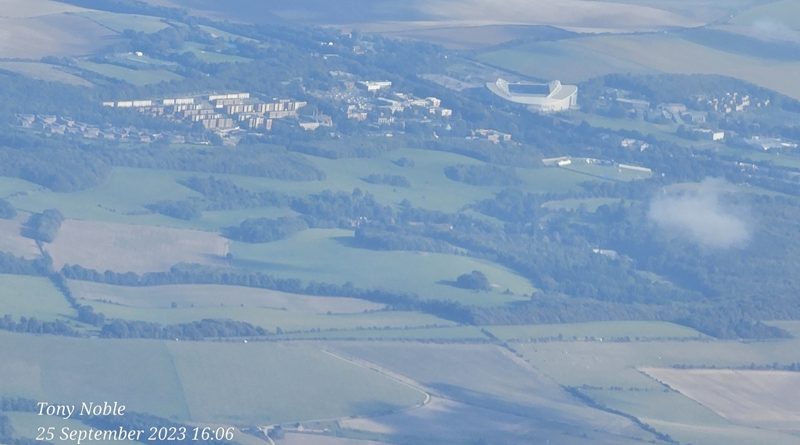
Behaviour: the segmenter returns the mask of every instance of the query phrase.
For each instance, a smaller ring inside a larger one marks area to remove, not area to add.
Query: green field
[[[102,301],[129,307],[163,309],[171,308],[173,304],[179,308],[209,308],[232,307],[267,308],[289,311],[299,311],[322,314],[351,314],[384,309],[384,305],[354,298],[303,295],[258,288],[207,284],[199,285],[169,285],[138,287],[119,286],[83,281],[69,280],[69,287],[76,297],[90,302]]]
[[[228,319],[246,322],[262,327],[273,333],[278,327],[284,331],[309,331],[315,329],[398,328],[453,324],[445,320],[418,312],[391,311],[345,314],[322,314],[266,308],[236,307],[160,309],[148,308],[134,308],[112,304],[95,302],[91,304],[95,311],[103,313],[106,317],[130,320],[138,320],[168,324],[186,323],[206,319]]]
[[[522,341],[558,337],[566,341],[575,340],[583,340],[588,337],[594,341],[611,340],[626,337],[632,340],[640,339],[667,338],[704,338],[704,335],[693,329],[671,323],[661,322],[621,321],[617,322],[596,322],[513,326],[489,326],[485,328],[501,340],[508,341],[517,340]]]
[[[114,168],[105,182],[92,189],[68,193],[54,192],[23,181],[4,178],[0,183],[8,181],[7,189],[10,194],[16,185],[21,190],[29,190],[24,193],[9,199],[18,209],[34,212],[38,212],[48,208],[57,208],[68,218],[75,218],[124,223],[162,225],[181,227],[188,227],[187,223],[148,211],[144,206],[161,200],[180,200],[199,196],[199,194],[176,183],[176,179],[191,175],[187,173],[145,169],[123,168]]]
[[[162,69],[131,69],[116,65],[104,63],[99,63],[83,60],[76,63],[79,68],[107,77],[123,81],[137,86],[141,86],[163,82],[183,79],[178,74]]]
[[[5,176],[0,176],[0,196],[5,199],[8,199],[12,196],[28,194],[30,192],[47,190],[46,188],[25,180],[17,178]]]
[[[286,421],[359,415],[414,405],[422,400],[422,395],[417,391],[375,372],[344,362],[310,346],[285,346],[268,343],[204,343],[83,339],[56,337],[39,337],[0,333],[0,353],[5,358],[0,364],[0,395],[66,402],[93,400],[114,400],[126,404],[128,411],[145,412],[179,420],[252,425]],[[118,377],[125,376],[123,384]]]
[[[496,305],[526,298],[534,289],[526,279],[504,268],[488,262],[464,256],[408,251],[379,251],[352,247],[353,237],[352,231],[334,229],[314,229],[301,232],[288,239],[264,244],[250,244],[234,242],[230,245],[236,266],[268,272],[277,276],[342,284],[351,280],[357,287],[378,288],[399,292],[412,292],[424,299],[450,299],[476,305]],[[453,281],[461,274],[481,269],[495,288],[489,292],[478,292],[456,288],[443,281]],[[514,295],[506,295],[502,292],[509,288]]]
[[[76,315],[65,299],[48,279],[40,277],[0,274],[0,315],[10,314],[16,319],[20,316],[35,317],[42,321],[50,321],[58,319],[72,318]]]
[[[427,314],[412,312],[381,310],[384,306],[357,299],[332,297],[317,297],[235,286],[201,285],[180,285],[145,287],[126,287],[76,281],[70,281],[70,287],[79,300],[111,318],[148,321],[166,324],[184,323],[206,319],[229,319],[247,322],[274,332],[278,327],[285,332],[335,329],[340,330],[399,328],[427,326],[448,326],[454,323]]]

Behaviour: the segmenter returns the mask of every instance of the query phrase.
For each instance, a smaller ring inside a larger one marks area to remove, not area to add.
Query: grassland
[[[153,33],[161,30],[169,26],[162,18],[158,17],[135,14],[122,14],[104,11],[94,10],[89,10],[76,13],[78,15],[118,33],[128,30],[132,30],[147,33]]]
[[[534,290],[526,279],[506,269],[491,263],[464,256],[404,251],[378,251],[353,247],[353,231],[339,230],[315,229],[302,232],[288,239],[265,244],[249,244],[233,242],[231,248],[235,266],[265,271],[280,276],[336,283],[353,282],[357,287],[381,288],[398,292],[413,292],[426,299],[451,299],[477,305],[495,305],[526,298]],[[495,288],[489,292],[477,292],[457,288],[444,282],[455,280],[459,275],[474,270],[482,270]],[[505,289],[510,289],[513,295],[504,294]]]
[[[167,82],[177,80],[182,80],[181,76],[165,69],[132,69],[117,65],[105,63],[99,63],[86,60],[81,60],[76,64],[80,68],[102,76],[123,81],[137,86],[141,86],[163,82]]]
[[[552,42],[529,43],[482,53],[477,57],[480,61],[539,79],[558,79],[575,82],[615,72],[654,73],[660,72],[673,73],[721,74],[742,79],[800,99],[800,89],[791,74],[800,70],[800,59],[782,61],[756,57],[731,50],[727,51],[684,40],[679,34],[660,34],[610,35],[586,37]]]
[[[430,315],[413,312],[383,310],[383,305],[351,298],[309,296],[234,286],[202,285],[179,285],[144,287],[126,287],[76,281],[70,281],[70,287],[81,303],[91,305],[96,311],[104,313],[107,317],[131,320],[141,320],[166,324],[190,322],[210,318],[214,319],[223,318],[247,322],[274,332],[278,328],[286,332],[321,330],[335,330],[345,332],[368,330],[380,336],[384,329],[397,329],[403,331],[407,328],[431,326],[449,326],[454,323]]]
[[[0,274],[0,314],[4,315],[8,314],[16,318],[20,316],[33,317],[43,321],[50,321],[58,319],[70,318],[75,316],[75,312],[69,305],[65,299],[48,279],[40,277]]]
[[[164,324],[185,323],[206,319],[228,319],[247,322],[274,332],[279,328],[284,331],[309,331],[317,329],[326,330],[383,329],[400,329],[400,328],[451,324],[447,321],[430,315],[417,312],[393,311],[382,311],[363,313],[335,314],[317,313],[258,307],[235,307],[227,306],[200,308],[160,309],[148,308],[134,308],[112,304],[96,302],[91,304],[93,308],[109,317],[130,320],[140,320]]]
[[[482,437],[488,429],[499,443],[519,443],[519,437],[536,437],[540,440],[550,439],[552,443],[630,443],[628,439],[594,433],[597,429],[614,432],[626,430],[629,438],[637,433],[627,420],[581,406],[565,394],[557,384],[498,347],[490,345],[437,345],[413,343],[364,343],[351,342],[334,344],[335,350],[391,370],[415,380],[433,395],[433,400],[424,408],[406,413],[370,419],[356,419],[342,422],[343,427],[388,435],[436,437],[444,443],[463,443],[467,437],[471,440]],[[567,437],[553,423],[566,418],[578,429],[591,432],[589,437],[581,440]]]
[[[36,79],[48,81],[60,82],[72,85],[87,86],[91,86],[91,83],[82,78],[67,72],[54,65],[38,62],[4,61],[0,61],[0,69],[6,70],[24,75]]]
[[[228,179],[247,189],[258,191],[271,190],[299,197],[328,190],[350,192],[356,187],[373,194],[382,204],[395,205],[407,198],[415,206],[449,212],[454,212],[479,200],[491,198],[502,187],[482,187],[472,186],[450,180],[443,174],[446,167],[459,164],[481,164],[481,161],[455,154],[415,149],[398,149],[374,158],[341,159],[337,160],[305,156],[327,174],[324,181],[286,181],[256,177],[216,174],[215,177]],[[0,177],[0,195],[25,191],[9,198],[17,208],[33,212],[58,207],[67,217],[136,224],[149,224],[209,230],[236,224],[248,217],[273,217],[291,214],[290,209],[254,209],[219,212],[207,212],[197,221],[182,221],[156,214],[143,207],[161,200],[181,200],[200,197],[197,193],[175,182],[191,176],[207,176],[201,173],[117,167],[113,169],[107,180],[93,189],[70,193],[56,193],[26,182]],[[600,179],[582,172],[546,168],[530,169],[521,168],[516,170],[526,190],[535,193],[558,192],[576,189],[580,183]],[[373,172],[405,176],[412,185],[408,188],[397,188],[385,185],[365,183],[361,178]],[[402,157],[412,159],[416,166],[409,168],[400,167],[391,162]],[[618,179],[618,175],[612,167],[588,172]]]
[[[0,394],[22,396],[38,400],[80,401],[91,400],[117,400],[127,405],[129,411],[146,412],[181,420],[242,424],[267,424],[275,422],[365,414],[413,405],[421,401],[422,395],[414,390],[379,374],[334,358],[315,348],[306,346],[285,346],[268,343],[229,344],[140,341],[108,341],[54,337],[38,337],[0,333],[0,351],[4,359],[0,364]],[[119,376],[125,376],[124,384],[120,383]]]
[[[104,301],[121,305],[142,308],[170,308],[174,302],[178,307],[217,308],[224,306],[233,306],[260,307],[303,312],[340,314],[359,313],[383,309],[384,305],[353,298],[309,296],[262,289],[234,286],[212,285],[173,285],[138,287],[117,286],[98,283],[78,281],[70,281],[68,285],[77,298],[89,301]]]
[[[91,269],[124,272],[140,272],[168,270],[172,266],[181,262],[208,264],[219,264],[228,252],[228,241],[217,234],[206,232],[140,225],[128,225],[78,220],[66,220],[62,225],[54,242],[46,246],[47,252],[52,256],[54,267],[59,269],[66,264],[80,265]]]
[[[80,16],[71,13],[85,10],[50,0],[9,0],[3,3],[3,17],[0,17],[0,27],[3,31],[3,39],[0,39],[0,58],[23,58],[27,60],[35,60],[48,55],[82,55],[91,53],[108,44],[108,39],[116,35],[109,30]]]
[[[88,219],[101,221],[136,224],[169,225],[175,227],[187,227],[186,223],[148,211],[143,206],[162,200],[182,200],[200,195],[176,183],[176,180],[192,175],[186,173],[161,170],[126,168],[114,168],[108,178],[96,188],[76,192],[64,193],[54,192],[25,181],[3,178],[0,182],[0,191],[6,191],[12,204],[19,209],[34,212],[38,212],[48,208],[57,208],[68,218]]]

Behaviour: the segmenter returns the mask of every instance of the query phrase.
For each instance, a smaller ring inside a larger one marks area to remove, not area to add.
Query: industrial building
[[[557,80],[546,83],[516,82],[512,83],[499,77],[495,82],[486,83],[487,88],[495,94],[504,99],[512,102],[527,105],[536,112],[547,113],[566,111],[577,106],[577,99],[578,87],[574,85],[565,85]]]

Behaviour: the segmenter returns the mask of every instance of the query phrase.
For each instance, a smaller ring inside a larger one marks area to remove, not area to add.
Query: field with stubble
[[[784,371],[762,371],[711,369],[694,369],[642,368],[641,371],[712,410],[724,418],[738,423],[747,424],[764,428],[800,432],[800,399],[786,396],[800,386],[800,373]]]
[[[207,264],[216,264],[228,253],[228,241],[218,234],[200,231],[151,226],[144,226],[77,220],[67,220],[62,225],[56,240],[45,248],[53,258],[54,266],[58,269],[67,264],[80,266],[101,271],[110,270],[118,272],[137,272],[167,271],[174,265],[181,262]]]

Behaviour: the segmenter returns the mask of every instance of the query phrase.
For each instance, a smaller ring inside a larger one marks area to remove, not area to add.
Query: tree
[[[458,277],[455,284],[458,287],[468,289],[483,291],[487,291],[491,289],[491,286],[489,281],[485,274],[474,269],[472,272],[463,274]]]

